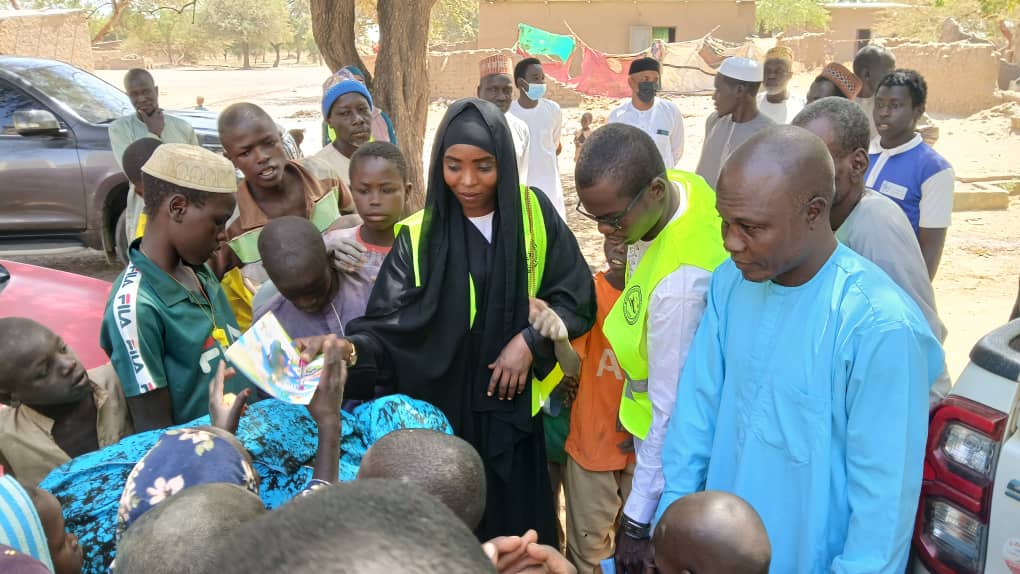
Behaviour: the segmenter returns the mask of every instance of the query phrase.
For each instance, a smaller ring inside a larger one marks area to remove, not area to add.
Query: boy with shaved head
[[[110,445],[133,432],[124,396],[115,372],[109,363],[86,372],[76,354],[51,330],[30,319],[8,317],[0,319],[0,401],[9,408],[0,408],[0,466],[26,484],[37,484],[53,469],[77,456]]]
[[[485,508],[486,487],[484,470],[480,456],[470,444],[458,437],[433,430],[421,429],[405,429],[391,432],[380,439],[369,448],[362,458],[357,479],[381,478],[401,480],[417,484],[426,492],[438,498],[472,529],[477,528]]]
[[[688,495],[672,503],[663,514],[656,528],[653,539],[657,570],[661,574],[768,574],[771,557],[771,549],[767,533],[759,515],[746,501],[732,494],[718,491],[705,491]]]
[[[358,219],[340,216],[354,211],[353,201],[339,174],[320,160],[309,158],[299,161],[287,159],[277,125],[266,112],[254,104],[240,103],[228,107],[219,117],[219,132],[225,155],[245,177],[237,186],[237,203],[238,215],[227,228],[228,249],[221,250],[216,262],[216,272],[221,277],[239,324],[244,329],[250,324],[254,293],[267,277],[262,268],[258,245],[262,228],[272,219],[288,215],[309,219],[320,232],[356,224]]]
[[[758,511],[772,541],[774,572],[897,573],[906,567],[920,487],[928,421],[928,390],[945,365],[942,349],[917,306],[882,270],[835,240],[828,217],[834,194],[834,166],[823,140],[801,128],[781,125],[754,135],[730,156],[720,175],[716,200],[725,248],[732,256],[714,272],[705,312],[683,370],[662,453],[665,488],[656,513],[660,518],[673,501],[700,490],[725,490],[743,498]]]

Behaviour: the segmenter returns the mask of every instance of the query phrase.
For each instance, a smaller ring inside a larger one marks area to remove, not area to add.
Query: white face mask
[[[534,101],[537,101],[543,98],[546,92],[547,88],[547,84],[534,84],[528,83],[528,89],[526,90],[526,94],[528,98]]]

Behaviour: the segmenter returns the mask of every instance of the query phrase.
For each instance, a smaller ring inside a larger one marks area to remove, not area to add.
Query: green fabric
[[[563,407],[555,417],[542,412],[545,438],[547,461],[560,464],[566,464],[565,442],[569,431],[571,410],[569,407]]]
[[[241,333],[218,279],[206,266],[192,267],[212,305],[200,294],[189,294],[180,284],[141,253],[138,240],[133,243],[129,252],[130,264],[114,283],[101,326],[100,344],[110,357],[126,396],[130,398],[163,388],[170,388],[173,424],[181,424],[208,414],[208,385],[223,354],[223,349],[213,338],[212,316],[217,327],[224,330],[229,341],[233,342]],[[226,381],[225,392],[236,393],[251,385],[239,374]]]
[[[547,56],[557,58],[562,62],[566,62],[575,49],[576,41],[572,36],[555,34],[521,23],[519,24],[518,49],[531,56]]]

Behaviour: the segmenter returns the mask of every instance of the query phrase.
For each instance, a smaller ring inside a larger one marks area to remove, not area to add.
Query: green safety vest
[[[527,252],[528,292],[529,297],[536,297],[543,277],[547,245],[546,229],[540,203],[533,191],[522,185],[520,189],[524,227],[524,239]],[[412,263],[415,287],[422,287],[422,280],[420,269],[420,246],[424,209],[399,222],[394,231],[398,235],[402,227],[408,228],[411,245]],[[551,393],[563,378],[562,371],[558,363],[544,379],[535,378],[532,382],[532,414],[536,415]],[[473,326],[477,310],[476,294],[473,279],[469,274],[469,329]]]
[[[648,394],[647,316],[649,298],[660,281],[683,265],[694,266],[711,272],[728,257],[721,237],[721,220],[715,208],[715,193],[705,180],[696,174],[675,170],[668,170],[668,179],[687,193],[687,209],[681,216],[667,225],[653,241],[635,269],[628,268],[626,285],[621,296],[604,321],[604,333],[627,376],[624,387],[619,416],[621,423],[634,436],[643,439],[647,436],[652,420],[652,406]]]

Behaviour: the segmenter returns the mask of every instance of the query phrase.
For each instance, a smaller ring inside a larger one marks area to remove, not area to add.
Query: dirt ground
[[[951,375],[955,378],[966,364],[969,350],[980,337],[1006,320],[1016,296],[1020,259],[1020,196],[1013,196],[1008,211],[955,212],[935,290],[940,313],[949,330],[946,349]],[[261,105],[287,128],[305,128],[305,154],[317,152],[321,135],[319,106],[322,82],[329,72],[324,67],[292,66],[277,69],[235,70],[187,69],[157,70],[154,74],[160,89],[162,106],[169,109],[193,106],[196,96],[203,95],[209,108],[217,111],[237,101],[250,101]],[[1009,115],[1020,113],[1020,104],[995,107],[965,119],[935,115],[942,132],[937,148],[954,166],[959,177],[1011,176],[1020,179],[1020,136],[1009,134]],[[570,225],[575,231],[585,255],[594,269],[603,263],[601,239],[590,222],[578,216],[573,209],[577,202],[573,184],[573,135],[583,111],[590,111],[602,122],[616,102],[594,99],[581,107],[564,109],[563,153],[560,158]],[[686,148],[680,167],[692,171],[697,162],[704,133],[704,120],[712,109],[710,96],[676,98],[685,118]],[[72,255],[16,258],[20,260],[112,280],[120,271],[107,263],[99,252],[83,252]],[[430,142],[446,106],[438,103],[431,106],[426,141]],[[799,74],[790,85],[793,92],[804,94],[815,73]],[[123,71],[99,71],[97,75],[119,86]]]

